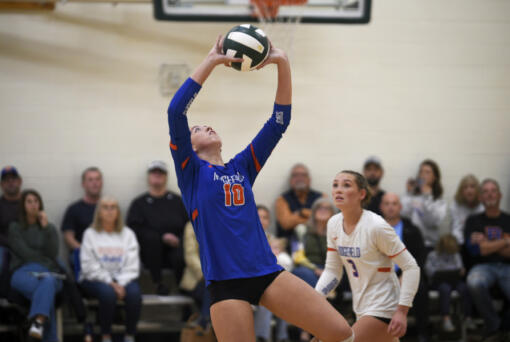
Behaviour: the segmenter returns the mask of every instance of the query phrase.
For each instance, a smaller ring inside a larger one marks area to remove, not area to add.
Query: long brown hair
[[[43,211],[44,210],[44,206],[41,195],[35,190],[33,189],[27,189],[22,192],[21,197],[21,202],[19,215],[19,219],[21,226],[25,228],[28,227],[28,223],[27,214],[25,206],[25,203],[28,196],[31,195],[35,196],[39,202],[39,211]],[[37,225],[40,225],[38,221],[37,220]]]
[[[418,173],[418,179],[421,168],[426,165],[430,167],[431,167],[432,170],[435,178],[434,182],[432,185],[432,193],[434,200],[438,199],[442,196],[443,192],[443,188],[441,182],[441,173],[438,164],[434,161],[430,159],[427,159],[421,162]],[[415,191],[415,194],[421,194],[421,188],[417,187]]]
[[[339,173],[343,173],[353,175],[357,186],[360,191],[364,189],[366,191],[366,195],[364,199],[361,202],[361,207],[365,207],[370,201],[372,196],[368,186],[368,183],[364,176],[358,172],[350,170],[344,170]]]

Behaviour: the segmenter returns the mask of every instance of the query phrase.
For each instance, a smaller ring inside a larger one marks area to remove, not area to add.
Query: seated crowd
[[[200,311],[192,324],[205,330],[210,328],[209,298],[201,268],[198,244],[180,196],[167,189],[167,165],[161,161],[153,161],[147,168],[148,191],[131,201],[125,223],[116,198],[102,195],[103,178],[100,169],[91,166],[82,172],[81,183],[84,196],[66,209],[60,228],[68,251],[68,260],[59,260],[59,230],[47,219],[41,195],[35,190],[22,190],[22,179],[16,168],[9,166],[1,170],[0,225],[0,296],[8,298],[14,290],[29,301],[29,336],[51,342],[58,341],[56,330],[55,298],[60,295],[70,297],[78,320],[84,327],[84,341],[93,341],[93,330],[87,321],[81,296],[98,299],[98,321],[103,342],[110,342],[114,311],[119,299],[125,304],[125,342],[134,341],[142,304],[142,292],[138,283],[141,264],[148,270],[153,286],[152,292],[161,295],[170,294],[170,284],[163,279],[163,268],[171,269],[180,292],[193,297]],[[421,268],[422,276],[413,305],[418,341],[430,341],[429,304],[429,289],[438,291],[442,331],[449,332],[456,330],[451,301],[452,291],[456,290],[459,296],[464,324],[469,329],[476,329],[474,316],[482,317],[485,326],[484,341],[504,341],[508,337],[506,313],[497,311],[493,304],[495,297],[510,303],[510,216],[500,209],[501,192],[497,180],[486,179],[480,183],[474,175],[467,175],[460,180],[453,202],[449,203],[444,197],[439,166],[428,158],[419,165],[417,176],[407,180],[406,193],[401,196],[379,188],[385,171],[379,158],[371,157],[363,164],[363,171],[373,197],[365,208],[384,217],[400,237]],[[297,164],[290,170],[289,187],[275,202],[275,236],[271,232],[271,210],[263,205],[258,205],[258,213],[269,243],[280,265],[314,287],[324,268],[326,256],[326,236],[328,219],[337,211],[327,195],[312,188],[309,169],[304,164]],[[289,341],[287,323],[275,317],[263,306],[254,307],[254,319],[257,341],[271,341],[271,320],[276,320],[275,341]],[[337,297],[349,290],[348,283],[344,279],[337,291]],[[311,337],[306,331],[300,331],[300,340],[309,341]],[[400,276],[401,270],[395,265],[395,272]],[[449,222],[446,235],[444,227]]]

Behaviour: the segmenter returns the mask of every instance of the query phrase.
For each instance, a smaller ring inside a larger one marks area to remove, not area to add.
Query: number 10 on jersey
[[[245,204],[244,189],[242,185],[240,184],[224,184],[225,202],[225,206],[229,207],[233,204],[235,206],[240,206]]]

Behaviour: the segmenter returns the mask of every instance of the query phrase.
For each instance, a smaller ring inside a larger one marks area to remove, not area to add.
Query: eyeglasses
[[[292,172],[291,177],[295,178],[296,177],[307,177],[309,176],[308,173],[293,173]]]
[[[102,206],[101,204],[101,209],[110,210],[112,210],[117,209],[117,205],[116,204],[106,205],[108,204],[103,204]]]

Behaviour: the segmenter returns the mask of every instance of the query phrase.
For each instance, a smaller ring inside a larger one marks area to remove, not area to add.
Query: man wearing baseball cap
[[[384,190],[380,189],[379,184],[383,176],[384,172],[381,161],[378,157],[371,156],[364,161],[363,172],[364,176],[367,180],[372,197],[369,203],[364,208],[381,215],[380,204],[385,192]]]
[[[189,219],[181,197],[167,189],[167,165],[162,161],[156,160],[149,163],[147,170],[148,191],[133,200],[128,211],[127,220],[127,225],[135,231],[140,245],[141,257],[144,266],[149,269],[153,281],[155,285],[155,292],[161,295],[167,295],[169,290],[162,280],[162,269],[168,267],[173,271],[177,284],[180,283],[185,265],[182,240],[185,225]]]
[[[0,198],[0,295],[5,295],[8,287],[8,270],[7,259],[8,247],[7,236],[9,224],[14,221],[18,220],[20,208],[21,190],[22,180],[17,170],[14,166],[5,166],[0,173],[0,186],[2,190],[2,195]]]
[[[14,166],[6,166],[1,171],[1,179],[0,186],[2,190],[2,195],[0,198],[0,245],[6,245],[6,240],[5,240],[10,222],[18,220],[21,194],[21,190],[22,180],[17,170]]]

